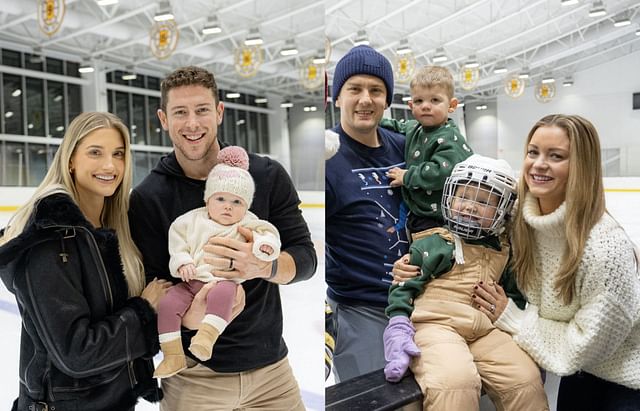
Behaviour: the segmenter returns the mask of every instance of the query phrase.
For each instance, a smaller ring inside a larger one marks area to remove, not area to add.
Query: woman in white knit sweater
[[[559,390],[557,410],[640,410],[640,281],[633,246],[622,228],[606,211],[601,169],[599,137],[594,127],[587,119],[573,115],[549,115],[537,122],[528,135],[525,159],[519,186],[519,207],[513,226],[513,267],[519,287],[529,300],[526,309],[520,310],[504,293],[499,285],[479,284],[475,291],[478,307],[500,328],[512,334],[514,339],[541,367],[562,377]]]

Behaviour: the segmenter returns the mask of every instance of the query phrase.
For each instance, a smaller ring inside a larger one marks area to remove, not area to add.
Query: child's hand
[[[185,264],[179,267],[178,269],[178,273],[183,281],[187,282],[196,278],[196,269],[195,265],[190,263],[191,264]]]
[[[274,251],[272,247],[266,244],[264,244],[259,247],[259,250],[267,255],[272,255]]]
[[[398,187],[403,185],[403,178],[406,171],[405,169],[401,169],[397,167],[395,167],[386,172],[386,176],[389,178],[391,187]]]

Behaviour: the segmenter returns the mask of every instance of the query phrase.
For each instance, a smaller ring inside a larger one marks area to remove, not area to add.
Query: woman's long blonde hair
[[[556,276],[555,288],[566,304],[570,304],[575,292],[575,278],[590,231],[606,212],[601,163],[601,154],[598,134],[592,123],[581,116],[556,114],[546,116],[539,120],[529,132],[525,146],[525,157],[530,142],[536,130],[541,127],[558,127],[565,131],[570,143],[569,156],[569,171],[566,190],[566,202],[565,233],[567,248]],[[514,220],[512,235],[513,257],[512,264],[515,271],[519,288],[525,292],[533,286],[537,273],[535,259],[536,250],[533,230],[524,220],[522,210],[526,193],[530,192],[522,173],[518,187],[519,209]]]
[[[55,193],[64,193],[68,195],[78,204],[78,193],[70,171],[70,161],[77,147],[84,138],[97,129],[108,128],[117,130],[122,137],[125,149],[124,163],[125,163],[123,180],[112,196],[106,197],[101,216],[101,222],[104,227],[114,229],[117,234],[122,262],[130,296],[139,295],[144,287],[144,274],[139,251],[132,240],[127,213],[129,206],[129,195],[132,185],[132,163],[130,147],[130,136],[127,128],[117,116],[104,112],[86,112],[79,115],[71,122],[57,151],[50,167],[43,180],[27,203],[20,207],[11,219],[3,237],[0,238],[0,245],[5,243],[22,233],[35,205],[40,199]]]

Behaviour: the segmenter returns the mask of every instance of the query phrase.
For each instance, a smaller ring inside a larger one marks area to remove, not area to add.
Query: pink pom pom
[[[236,146],[228,146],[219,151],[217,156],[217,160],[219,164],[225,164],[234,167],[238,167],[244,170],[248,170],[249,166],[249,158],[247,153],[242,147]]]

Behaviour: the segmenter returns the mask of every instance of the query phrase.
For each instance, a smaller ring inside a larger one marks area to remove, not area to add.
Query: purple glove
[[[411,357],[418,357],[421,353],[419,349],[415,344],[413,340],[415,333],[415,329],[408,318],[403,316],[396,316],[391,318],[383,334],[384,348],[385,357],[387,364],[384,369],[385,377],[387,381],[394,382],[400,381],[408,369]]]

